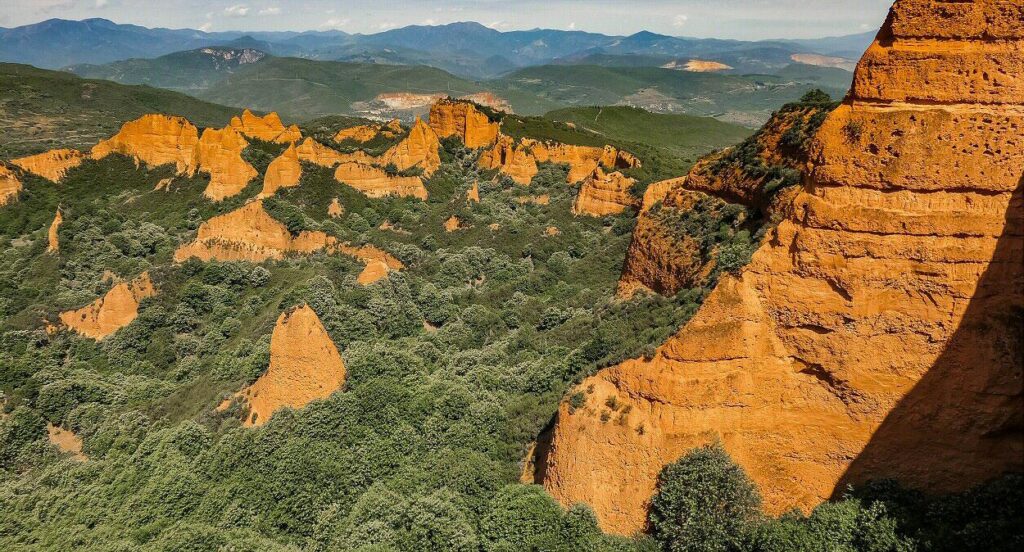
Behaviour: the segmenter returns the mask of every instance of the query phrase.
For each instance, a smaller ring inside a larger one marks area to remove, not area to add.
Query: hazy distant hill
[[[314,32],[226,32],[210,33],[189,29],[152,29],[131,25],[121,25],[102,19],[75,21],[53,19],[39,23],[10,29],[0,29],[0,60],[53,68],[84,64],[101,64],[133,58],[153,58],[176,52],[211,46],[258,49],[273,55],[325,60],[430,65],[472,79],[491,78],[515,69],[598,55],[635,55],[687,60],[694,58],[721,62],[734,68],[736,72],[768,72],[788,64],[794,54],[837,56],[860,50],[867,34],[805,41],[769,41],[755,42],[677,37],[642,32],[626,37],[576,31],[544,30],[502,32],[471,22],[432,26],[411,26],[369,35],[351,35],[338,31]]]
[[[10,158],[58,147],[88,148],[101,139],[114,134],[123,123],[147,113],[157,112],[184,116],[200,126],[223,126],[239,110],[205,102],[183,94],[144,86],[128,86],[108,81],[85,79],[66,73],[44,70],[24,65],[0,63],[0,125],[5,129],[0,135],[0,158]]]
[[[131,59],[103,65],[77,65],[69,67],[68,70],[82,77],[111,80],[126,84],[146,84],[157,87],[185,91],[193,91],[205,89],[222,80],[242,67],[259,62],[267,57],[266,53],[260,50],[249,48],[208,47],[170,54],[153,59]]]

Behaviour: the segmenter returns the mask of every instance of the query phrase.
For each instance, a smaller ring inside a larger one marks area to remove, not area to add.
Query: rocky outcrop
[[[324,167],[331,168],[340,163],[349,160],[347,156],[337,151],[318,142],[312,138],[308,137],[295,149],[299,160],[318,165]]]
[[[429,196],[421,178],[417,176],[396,176],[388,174],[385,170],[369,165],[353,162],[346,162],[338,165],[335,172],[335,179],[354,188],[371,198],[377,198],[389,196],[414,197],[424,200]]]
[[[357,247],[338,242],[336,238],[319,231],[303,231],[293,236],[284,224],[276,220],[266,212],[261,201],[257,200],[229,213],[211,219],[201,224],[195,241],[179,247],[174,256],[175,262],[182,262],[194,257],[203,260],[235,261],[242,260],[256,262],[281,259],[290,254],[311,254],[319,251],[349,255],[364,263],[382,261],[390,270],[399,270],[403,267],[402,263],[387,253],[368,245]]]
[[[391,271],[386,262],[382,261],[369,261],[366,265],[363,271],[357,277],[357,283],[365,286],[370,285],[378,281],[386,278]]]
[[[509,114],[513,114],[513,108],[507,99],[500,97],[489,91],[460,96],[460,100],[468,101],[497,111]]]
[[[336,347],[315,312],[307,304],[280,315],[271,337],[269,368],[252,385],[238,394],[248,408],[248,413],[242,424],[248,426],[260,426],[269,421],[274,412],[282,408],[301,408],[315,400],[326,398],[343,387],[346,379],[345,365]]]
[[[630,207],[636,207],[640,204],[631,192],[632,187],[636,184],[636,180],[626,177],[620,172],[605,173],[601,168],[597,168],[581,185],[579,192],[572,206],[573,215],[586,215],[598,217],[620,214]]]
[[[500,128],[499,123],[490,121],[487,115],[478,110],[474,104],[467,101],[459,101],[448,99],[437,101],[431,108],[429,118],[430,126],[439,137],[444,138],[455,136],[461,139],[467,148],[478,149],[493,146],[497,140]]]
[[[441,163],[439,151],[440,143],[432,128],[418,118],[408,135],[400,142],[384,153],[380,158],[375,160],[375,164],[382,166],[394,165],[399,171],[405,171],[416,168],[421,170],[423,176],[428,178],[440,167]]]
[[[644,193],[641,204],[641,214],[646,213],[657,204],[663,201],[672,190],[682,188],[686,182],[686,177],[679,177],[681,178],[670,179],[653,183],[648,186]]]
[[[62,213],[58,206],[54,219],[48,229],[48,243],[47,252],[55,254],[59,252],[59,239],[58,234],[59,228],[63,221]]]
[[[179,174],[193,175],[196,168],[194,162],[194,151],[199,141],[198,129],[184,118],[162,115],[150,114],[124,124],[118,134],[97,144],[91,151],[91,158],[101,159],[113,153],[125,155],[152,167],[168,164],[173,164]]]
[[[1013,2],[900,0],[858,69],[852,96],[826,119],[811,146],[811,169],[784,219],[769,235],[739,277],[724,277],[693,319],[648,359],[630,360],[587,379],[575,390],[584,400],[562,404],[548,444],[538,448],[538,480],[564,505],[585,501],[594,507],[603,529],[625,535],[641,529],[659,470],[693,448],[718,438],[758,485],[770,512],[811,507],[867,479],[890,478],[933,492],[962,490],[1006,471],[1024,471],[1021,318],[1024,301],[1024,150],[1018,136],[1024,124],[1024,94],[1018,85],[1022,58],[1021,8]]]
[[[302,139],[300,128],[295,125],[285,127],[277,113],[272,112],[262,117],[258,117],[246,109],[240,117],[233,117],[230,122],[230,128],[245,136],[269,142],[284,143],[294,143]]]
[[[453,215],[444,222],[443,227],[447,233],[451,233],[466,228],[461,220],[457,216]]]
[[[139,305],[142,299],[155,295],[155,289],[147,273],[143,273],[133,281],[118,283],[103,297],[84,307],[75,310],[62,312],[59,316],[62,323],[69,328],[82,335],[97,340],[103,339],[130,323],[137,317]]]
[[[191,166],[197,167],[199,171],[210,176],[210,181],[204,192],[204,196],[214,201],[219,201],[236,195],[242,191],[252,179],[258,176],[258,172],[242,158],[241,153],[249,145],[244,137],[230,127],[223,129],[205,129],[195,149],[195,158]]]
[[[342,142],[347,140],[351,140],[360,143],[367,142],[375,138],[380,130],[380,127],[376,125],[358,125],[358,126],[342,129],[335,134],[334,139],[337,142]]]
[[[47,179],[53,182],[58,182],[66,175],[67,171],[80,165],[85,157],[82,152],[72,149],[56,149],[39,154],[12,160],[11,163],[25,171]]]
[[[333,218],[338,218],[342,216],[345,211],[344,206],[340,202],[339,198],[334,197],[328,207],[328,215]]]
[[[517,142],[509,136],[500,135],[494,146],[481,154],[478,163],[481,168],[487,170],[496,169],[512,178],[517,183],[528,185],[537,171],[537,164],[545,162],[568,165],[570,169],[567,178],[568,183],[578,183],[590,175],[599,167],[608,170],[626,169],[640,166],[640,162],[635,156],[610,146],[602,148],[571,145],[527,139]]]
[[[475,181],[472,186],[467,192],[466,196],[469,203],[480,203],[479,183]]]
[[[264,176],[264,184],[260,196],[265,197],[273,196],[279,189],[298,186],[302,175],[302,169],[298,153],[294,144],[290,144],[288,148],[278,157],[272,161],[268,167]]]
[[[16,173],[2,163],[0,163],[0,206],[3,206],[16,200],[18,195],[22,189],[22,184]]]

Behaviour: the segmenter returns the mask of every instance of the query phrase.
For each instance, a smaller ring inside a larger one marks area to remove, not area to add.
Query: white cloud
[[[673,26],[678,28],[686,25],[689,19],[688,15],[682,14],[678,14],[673,19]]]
[[[203,24],[198,27],[198,30],[205,32],[209,32],[212,28],[212,23],[208,21],[207,22]]]
[[[344,27],[350,23],[350,19],[344,18],[330,18],[325,21],[319,25],[320,30],[321,29],[339,30]]]
[[[509,26],[505,21],[493,21],[491,22],[485,25],[485,26],[495,30],[500,30]]]
[[[244,17],[248,15],[250,9],[247,5],[243,4],[237,4],[225,8],[224,13],[225,15],[233,17]]]
[[[109,1],[110,0],[96,0],[95,3],[96,8],[102,8],[108,5]]]
[[[429,26],[433,26],[437,24],[436,20],[432,18],[427,18],[429,19],[424,20],[422,24],[423,25]]]
[[[576,24],[575,22],[571,22],[568,26],[568,30],[576,30]]]
[[[269,7],[262,9],[257,14],[261,16],[272,15],[279,15],[281,12],[281,8],[274,6],[273,7]]]
[[[394,28],[398,25],[397,24],[392,22],[383,22],[377,25],[377,29],[381,30],[381,31],[390,29]]]

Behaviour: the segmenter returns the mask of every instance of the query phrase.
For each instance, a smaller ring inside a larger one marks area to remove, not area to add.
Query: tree
[[[659,476],[657,493],[652,500],[649,521],[655,539],[661,543],[664,550],[671,552],[721,552],[738,549],[746,528],[759,517],[760,497],[753,483],[741,468],[733,462],[720,443],[713,443],[692,451],[676,462],[665,467]]]

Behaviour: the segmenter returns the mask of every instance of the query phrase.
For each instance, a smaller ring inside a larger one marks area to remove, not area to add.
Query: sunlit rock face
[[[582,407],[563,404],[550,435],[538,448],[535,477],[563,504],[591,503],[606,531],[628,534],[642,529],[658,471],[693,448],[718,438],[756,482],[771,513],[811,507],[843,491],[847,485],[887,477],[934,492],[962,490],[1005,472],[1024,470],[1021,328],[1024,324],[1024,143],[1020,140],[1024,121],[1024,9],[1019,2],[900,0],[858,67],[853,90],[843,105],[829,115],[813,142],[806,179],[780,224],[770,234],[739,277],[724,277],[695,317],[649,359],[632,360],[600,372],[572,391],[586,398]]]
[[[80,165],[85,157],[80,151],[72,149],[56,149],[39,154],[12,160],[11,163],[26,171],[42,177],[54,182],[58,182],[66,175],[67,171]]]
[[[248,415],[243,422],[245,426],[258,426],[267,422],[275,411],[285,407],[300,408],[314,400],[326,398],[343,386],[347,375],[344,363],[337,349],[317,315],[309,306],[304,305],[280,315],[271,337],[270,350],[270,363],[267,371],[250,386],[239,394],[248,407]]]
[[[82,335],[97,340],[103,339],[132,322],[138,315],[138,308],[142,299],[155,295],[156,291],[147,273],[144,273],[133,281],[119,283],[101,298],[79,309],[60,313],[60,320],[65,326]]]

